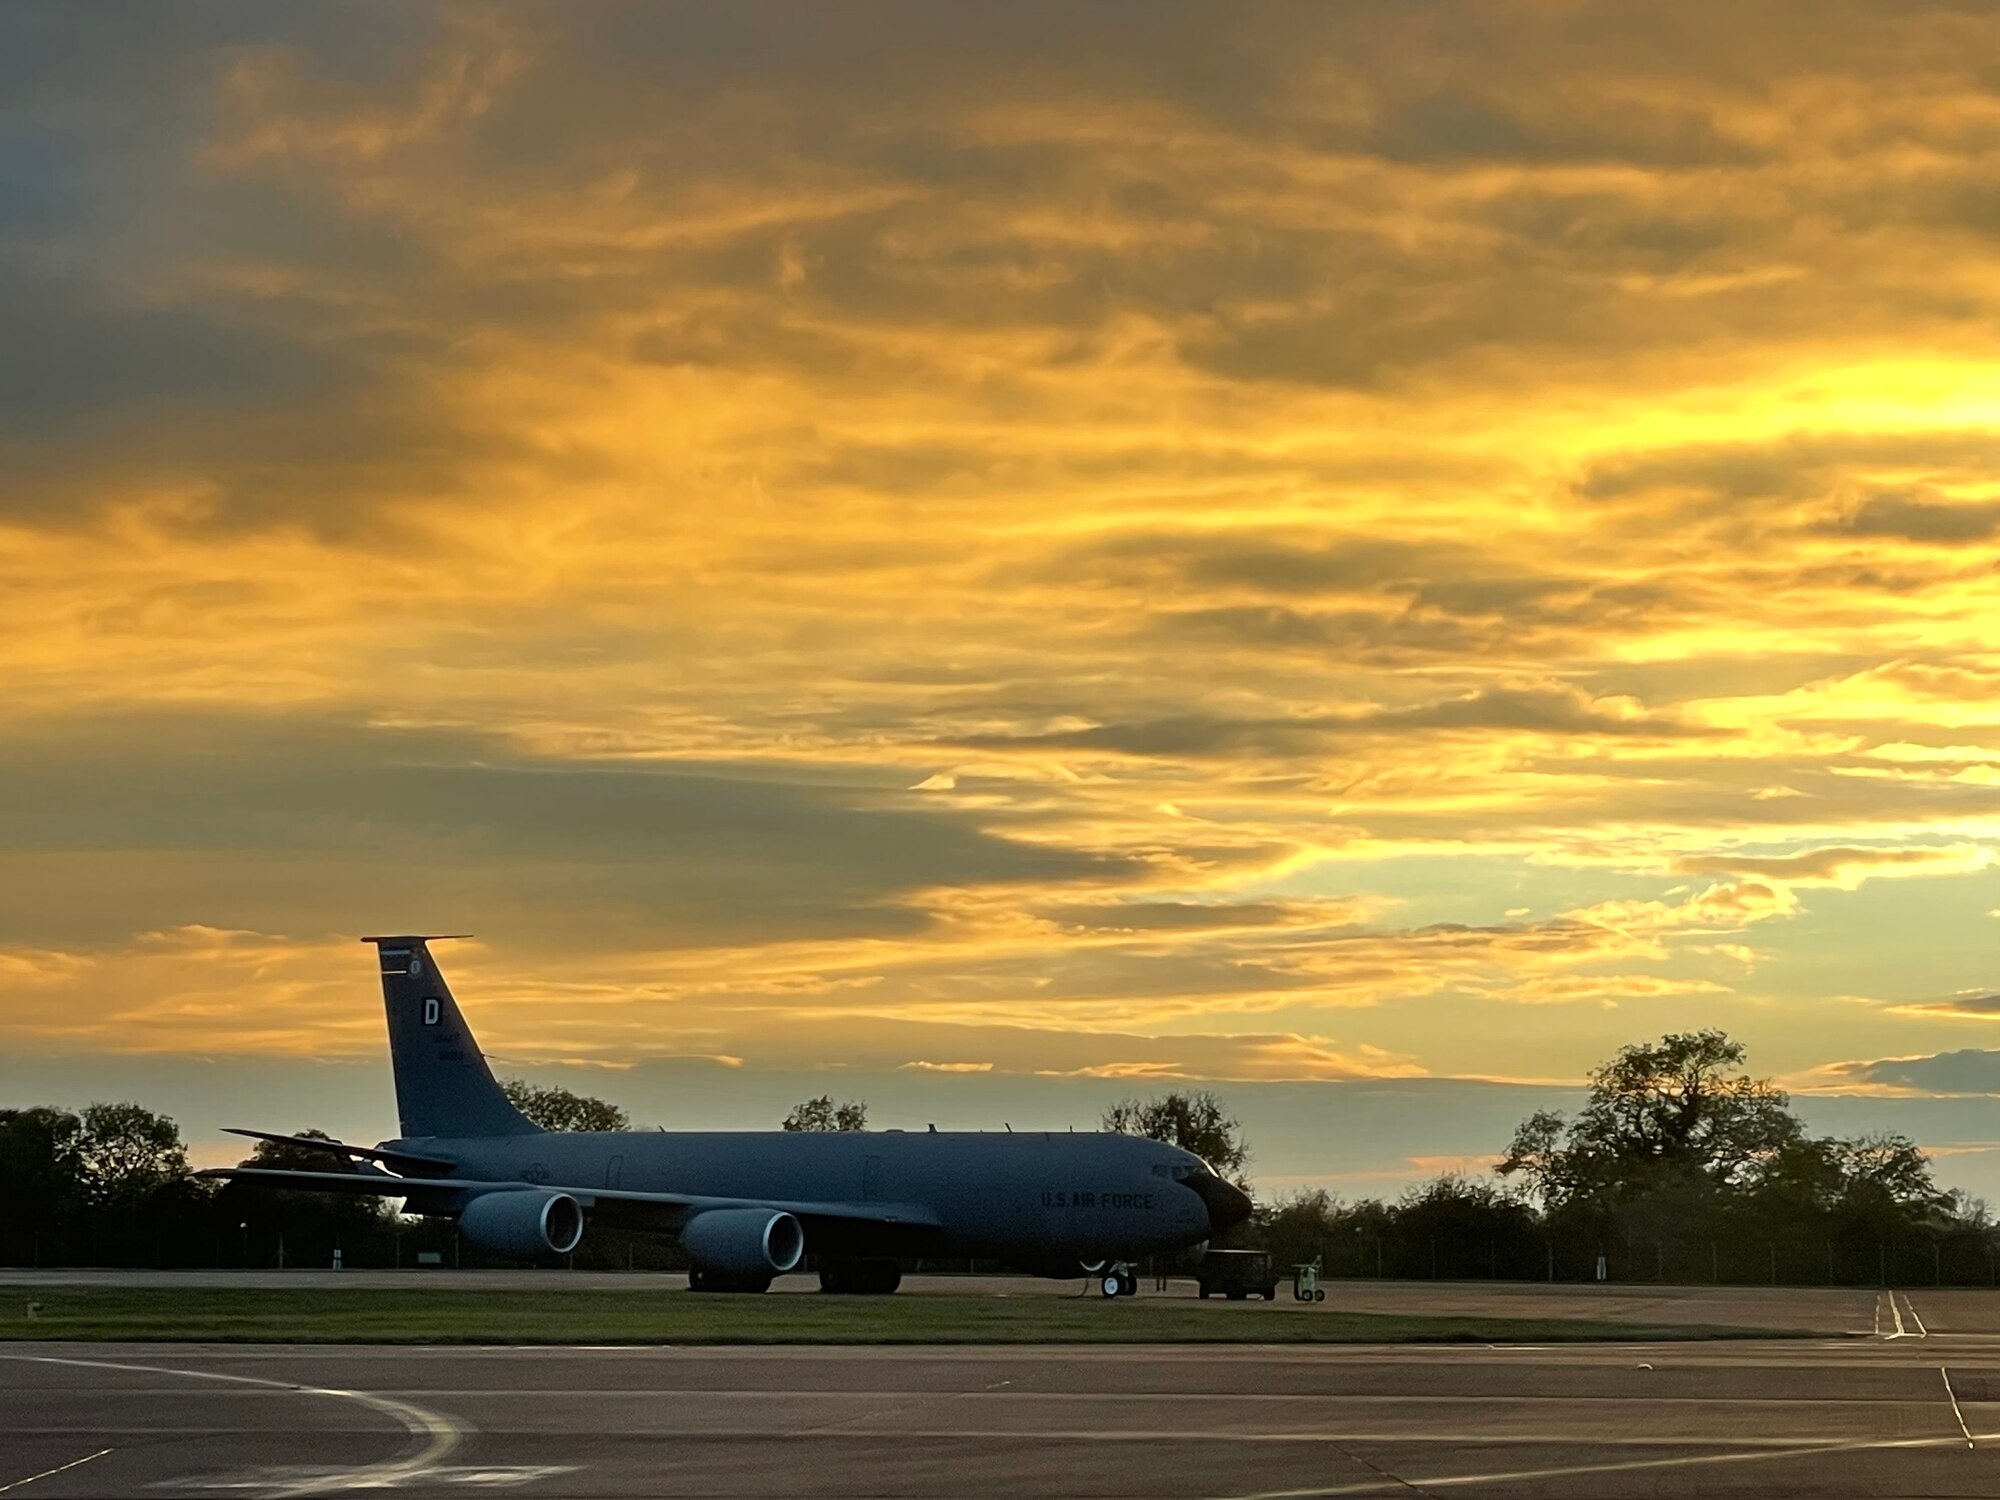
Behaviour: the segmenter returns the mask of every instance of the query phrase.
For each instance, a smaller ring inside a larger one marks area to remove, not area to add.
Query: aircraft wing
[[[563,1192],[576,1199],[582,1208],[639,1211],[651,1210],[670,1219],[675,1226],[703,1210],[723,1208],[758,1208],[788,1212],[800,1218],[901,1225],[918,1229],[939,1229],[943,1225],[933,1210],[919,1204],[761,1199],[574,1187],[563,1184],[441,1178],[405,1178],[370,1169],[321,1172],[258,1168],[212,1168],[195,1173],[195,1177],[249,1182],[257,1186],[429,1200],[440,1195],[473,1195],[502,1190]]]

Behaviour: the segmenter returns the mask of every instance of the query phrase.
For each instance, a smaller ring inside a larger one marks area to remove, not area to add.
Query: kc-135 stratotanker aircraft
[[[455,1218],[463,1235],[497,1252],[528,1257],[567,1254],[595,1219],[677,1235],[690,1261],[689,1284],[695,1290],[759,1292],[813,1254],[824,1292],[881,1293],[895,1291],[903,1257],[977,1257],[1001,1260],[1040,1276],[1096,1276],[1104,1296],[1130,1295],[1137,1284],[1128,1264],[1140,1256],[1194,1245],[1247,1219],[1252,1201],[1193,1154],[1160,1142],[1112,1133],[1030,1132],[547,1132],[524,1117],[504,1098],[427,945],[443,935],[366,937],[379,954],[401,1135],[371,1148],[243,1129],[232,1133],[322,1150],[340,1159],[340,1170],[213,1169],[202,1176],[405,1200],[406,1212]]]

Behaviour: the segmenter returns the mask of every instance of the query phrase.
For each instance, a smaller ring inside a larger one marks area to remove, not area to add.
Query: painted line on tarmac
[[[804,1441],[936,1440],[1015,1443],[1027,1438],[1042,1442],[1126,1446],[1186,1442],[1253,1447],[1338,1447],[1352,1442],[1462,1448],[1480,1446],[1537,1447],[1557,1445],[1633,1449],[1656,1448],[1724,1448],[1732,1452],[1712,1460],[1633,1460],[1635,1467],[1684,1462],[1763,1458],[1880,1447],[1962,1445],[1958,1436],[1832,1444],[1822,1437],[1773,1438],[1735,1435],[1527,1434],[1481,1429],[1461,1432],[1430,1429],[1245,1431],[1239,1428],[1055,1429],[1039,1427],[861,1426],[869,1412],[833,1424],[781,1431],[771,1426],[741,1427],[692,1426],[686,1429],[600,1432],[592,1436],[670,1440],[703,1439],[766,1442],[779,1438]],[[1295,1493],[1315,1496],[1320,1490],[1303,1490]]]
[[[1665,1470],[1764,1461],[1783,1458],[1958,1446],[1960,1439],[1945,1437],[1805,1446],[1761,1452],[1735,1452],[1668,1459],[1639,1460],[1510,1471],[1398,1479],[1393,1482],[1371,1480],[1308,1488],[1263,1491],[1227,1497],[1227,1500],[1329,1500],[1334,1497],[1416,1489],[1421,1492],[1439,1488],[1547,1481],[1582,1476]]]
[[[40,1480],[74,1469],[107,1455],[115,1450],[107,1447],[96,1452],[82,1456],[69,1462],[5,1484],[0,1484],[0,1493],[16,1490]]]
[[[1118,1444],[1192,1442],[1245,1445],[1335,1445],[1366,1442],[1420,1445],[1540,1447],[1558,1445],[1622,1448],[1716,1448],[1733,1450],[1816,1451],[1825,1438],[1686,1434],[1645,1435],[1576,1433],[1524,1434],[1481,1429],[1460,1432],[1431,1429],[1245,1431],[1241,1429],[1166,1428],[1116,1431],[1030,1427],[973,1428],[900,1426],[858,1427],[878,1412],[869,1412],[819,1426],[799,1428],[690,1426],[686,1428],[600,1430],[592,1435],[679,1441],[692,1438],[755,1441],[781,1436],[792,1439],[945,1439],[959,1441],[1010,1441],[1029,1438],[1051,1442]],[[106,1428],[113,1435],[142,1438],[258,1435],[270,1431],[264,1427],[151,1426]],[[79,1429],[34,1428],[13,1430],[39,1436],[65,1435]],[[342,1470],[325,1480],[332,1487],[344,1486],[355,1471]],[[426,1471],[420,1477],[431,1478],[457,1470]],[[193,1487],[226,1487],[215,1481],[201,1481]],[[1926,1440],[1958,1445],[1960,1438]],[[285,1491],[306,1495],[317,1490]]]
[[[1882,1336],[1890,1340],[1905,1338],[1925,1339],[1929,1337],[1928,1331],[1906,1293],[1901,1293],[1902,1302],[1898,1304],[1898,1292],[1891,1290],[1884,1294],[1895,1326],[1895,1331]],[[1903,1313],[1906,1307],[1909,1313],[1910,1322],[1915,1325],[1914,1331],[1905,1323]],[[1880,1334],[1880,1296],[1878,1300],[1876,1327]]]
[[[1648,1407],[1769,1408],[1776,1410],[1921,1406],[1919,1399],[1902,1396],[1656,1396],[1634,1390],[1622,1393],[1496,1394],[1383,1393],[1332,1391],[1307,1393],[1242,1391],[1086,1391],[1021,1389],[1004,1380],[981,1389],[947,1393],[1006,1405],[1047,1403],[1172,1405],[1182,1403],[1208,1407],[1233,1403],[1304,1407],[1332,1404],[1348,1407],[1444,1406],[1588,1408],[1643,1400]],[[829,1390],[765,1387],[707,1387],[691,1385],[536,1388],[455,1387],[393,1387],[393,1395],[411,1399],[560,1401],[683,1398],[764,1403],[780,1400],[831,1402],[902,1399],[946,1393],[910,1386]],[[174,1394],[171,1390],[141,1390],[131,1394]]]
[[[406,1484],[431,1474],[458,1446],[468,1429],[458,1419],[410,1403],[359,1391],[304,1385],[225,1373],[82,1359],[0,1354],[0,1358],[30,1363],[173,1376],[334,1398],[354,1402],[395,1420],[410,1434],[413,1446],[401,1456],[385,1462],[324,1474],[277,1486],[273,1493],[287,1497],[299,1497],[354,1487],[389,1487]]]
[[[1954,1417],[1965,1437],[1967,1448],[1977,1447],[1967,1425],[1949,1378],[1948,1370],[1940,1365],[1940,1371]]]

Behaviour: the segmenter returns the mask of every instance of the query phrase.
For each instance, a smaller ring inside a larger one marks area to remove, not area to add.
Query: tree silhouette
[[[1144,1102],[1129,1098],[1106,1109],[1101,1121],[1106,1130],[1162,1141],[1193,1153],[1208,1163],[1219,1175],[1241,1186],[1248,1187],[1247,1166],[1252,1153],[1240,1134],[1239,1122],[1228,1114],[1217,1097],[1209,1091],[1172,1092]]]
[[[1655,1244],[1734,1230],[1757,1235],[1879,1239],[1950,1218],[1953,1205],[1932,1179],[1929,1161],[1908,1138],[1892,1135],[1845,1139],[1809,1136],[1781,1088],[1747,1074],[1744,1046],[1718,1030],[1703,1030],[1626,1047],[1592,1073],[1586,1105],[1573,1120],[1553,1111],[1536,1112],[1521,1123],[1496,1171],[1521,1178],[1550,1219],[1615,1231],[1628,1240]]]
[[[516,1076],[501,1081],[502,1094],[528,1119],[546,1130],[562,1132],[614,1131],[629,1129],[629,1115],[622,1107],[555,1085],[538,1085]]]
[[[781,1122],[781,1129],[787,1132],[841,1132],[866,1130],[867,1106],[863,1101],[847,1101],[837,1104],[827,1094],[799,1102]]]
[[[174,1121],[134,1103],[93,1103],[84,1110],[69,1149],[73,1156],[75,1180],[85,1202],[98,1207],[132,1206],[141,1202],[163,1186],[188,1176],[185,1149]]]

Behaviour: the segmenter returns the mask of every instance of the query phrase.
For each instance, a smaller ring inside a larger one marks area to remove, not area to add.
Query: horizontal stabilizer
[[[235,1127],[224,1127],[225,1132],[261,1141],[289,1145],[348,1158],[380,1162],[399,1171],[418,1175],[454,1170],[457,1164],[449,1160],[396,1150],[356,1146],[342,1142],[305,1136],[289,1135]]]

